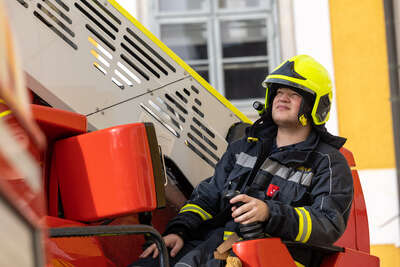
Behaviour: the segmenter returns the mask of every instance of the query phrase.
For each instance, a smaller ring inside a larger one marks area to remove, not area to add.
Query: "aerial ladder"
[[[212,175],[214,166],[228,146],[225,137],[231,125],[242,121],[250,122],[242,113],[223,97],[182,60],[145,28],[115,1],[86,0],[82,1],[51,0],[41,1],[7,1],[11,25],[16,32],[23,60],[23,68],[27,76],[27,86],[36,94],[53,107],[86,115],[90,131],[135,122],[153,122],[156,128],[157,139],[165,156],[177,165],[191,185],[195,186],[203,179]]]

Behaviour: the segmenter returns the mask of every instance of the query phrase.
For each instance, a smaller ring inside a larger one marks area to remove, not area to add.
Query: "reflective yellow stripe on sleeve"
[[[311,234],[312,228],[312,223],[310,213],[303,207],[299,207],[294,209],[297,213],[299,217],[299,231],[295,241],[299,241],[304,243],[307,242]]]
[[[201,218],[205,221],[213,218],[212,215],[207,212],[199,206],[194,204],[186,204],[186,205],[182,207],[179,213],[188,212],[192,212],[196,213],[201,216]]]
[[[224,241],[228,239],[230,235],[231,236],[234,232],[228,231],[224,231],[223,241],[224,239]]]
[[[296,267],[304,267],[306,266],[296,261],[294,261],[296,265]]]

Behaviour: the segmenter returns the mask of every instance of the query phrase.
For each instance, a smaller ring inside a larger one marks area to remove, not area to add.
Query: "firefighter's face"
[[[279,126],[299,126],[298,115],[302,100],[302,96],[293,90],[284,87],[278,89],[275,97],[273,101],[272,110],[272,117],[275,123]]]

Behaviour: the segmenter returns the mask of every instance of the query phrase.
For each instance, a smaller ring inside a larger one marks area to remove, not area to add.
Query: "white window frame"
[[[207,41],[209,72],[209,83],[215,87],[222,95],[225,95],[224,76],[223,64],[227,61],[239,62],[254,62],[268,60],[268,68],[270,72],[281,60],[281,55],[280,34],[278,13],[278,0],[273,0],[264,8],[248,8],[238,11],[231,9],[218,9],[218,1],[214,0],[206,0],[209,9],[200,11],[172,12],[159,12],[159,0],[152,0],[152,7],[149,11],[151,20],[151,27],[156,36],[160,37],[161,24],[194,23],[207,23],[208,43]],[[231,58],[227,60],[222,58],[222,42],[220,32],[220,25],[221,21],[247,20],[252,20],[265,19],[267,30],[267,55],[263,56]],[[265,98],[248,98],[250,99],[230,100],[233,104],[246,113],[246,111],[252,110],[252,103],[257,100],[263,102]],[[191,61],[187,60],[187,64],[191,65]]]
[[[209,68],[209,83],[214,85],[217,81],[215,66],[212,61],[215,57],[215,50],[212,41],[212,33],[213,29],[212,22],[205,17],[195,17],[193,18],[187,17],[179,18],[164,18],[158,19],[157,27],[155,33],[159,37],[161,37],[161,25],[183,24],[204,23],[207,28],[207,50],[208,58],[207,60]],[[184,60],[189,65],[196,64],[196,60]]]

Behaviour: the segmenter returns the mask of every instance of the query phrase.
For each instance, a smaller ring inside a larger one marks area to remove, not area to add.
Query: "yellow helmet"
[[[323,125],[329,118],[329,113],[331,105],[332,95],[332,85],[331,80],[327,71],[323,66],[310,56],[306,55],[297,55],[284,62],[272,71],[261,84],[266,88],[265,111],[272,106],[272,101],[277,89],[278,89],[280,84],[294,89],[303,96],[303,102],[305,96],[310,96],[313,100],[311,115],[314,125]],[[306,125],[303,108],[304,104],[303,103],[301,109],[299,112],[299,121],[304,125]]]

